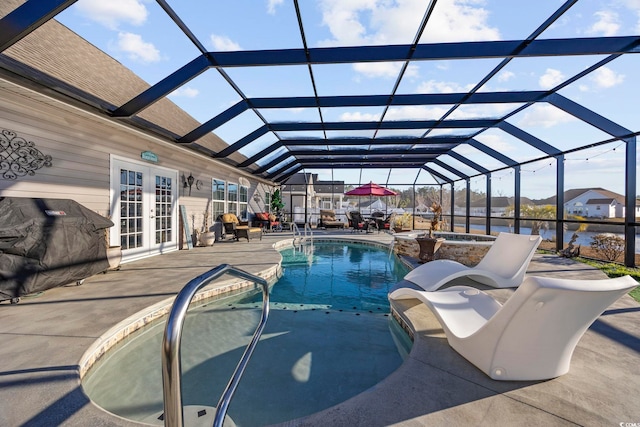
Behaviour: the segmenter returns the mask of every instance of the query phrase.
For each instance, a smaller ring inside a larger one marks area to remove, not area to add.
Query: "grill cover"
[[[21,296],[72,283],[108,269],[109,265],[106,254],[105,230],[114,225],[111,221],[70,199],[45,199],[6,197],[0,199],[0,299],[7,299]]]

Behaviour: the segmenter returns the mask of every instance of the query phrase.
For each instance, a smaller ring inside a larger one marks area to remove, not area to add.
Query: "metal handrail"
[[[307,235],[311,237],[312,240],[313,238],[313,232],[310,224],[308,223],[309,222],[305,223],[305,240],[307,237]]]
[[[293,239],[295,243],[297,236],[299,237],[301,242],[306,241],[308,237],[312,237],[310,238],[313,239],[313,232],[309,223],[305,223],[304,226],[304,234],[302,233],[296,223],[292,223]]]
[[[295,222],[293,222],[292,225],[293,240],[295,243],[296,238],[297,235],[302,241],[302,234],[299,228]]]
[[[252,338],[240,360],[216,407],[213,427],[222,427],[230,401],[234,394],[248,362],[265,326],[269,312],[269,295],[268,284],[266,280],[226,264],[222,264],[191,280],[177,295],[166,323],[162,347],[162,361],[164,420],[165,426],[174,427],[183,427],[184,423],[182,405],[181,376],[181,365],[180,350],[183,326],[188,308],[195,294],[202,288],[225,273],[251,281],[262,286],[263,290],[263,305],[261,318]]]

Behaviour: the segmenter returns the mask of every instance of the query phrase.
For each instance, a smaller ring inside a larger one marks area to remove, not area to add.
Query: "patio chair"
[[[227,213],[220,215],[219,220],[222,222],[224,230],[224,234],[223,238],[226,238],[226,235],[233,235],[235,240],[239,240],[240,237],[245,237],[249,242],[252,237],[258,236],[262,240],[262,229],[259,227],[252,227],[248,221],[240,221],[235,214],[230,213]]]
[[[416,268],[407,274],[404,279],[416,284],[427,291],[433,291],[456,278],[467,277],[475,281],[492,287],[501,288],[517,287],[522,283],[529,263],[542,239],[539,235],[525,235],[506,233],[500,233],[488,251],[479,263],[473,267],[466,266],[456,261],[443,259],[431,261]]]
[[[487,293],[468,286],[456,286],[434,292],[419,291],[411,288],[400,288],[390,294],[390,300],[417,298],[431,310],[442,326],[450,346],[466,359],[494,380],[543,380],[557,377],[569,372],[571,358],[578,341],[593,322],[603,313],[606,308],[639,284],[629,276],[612,279],[588,280],[565,279],[530,276],[518,287],[503,306]]]
[[[394,215],[394,213],[392,213],[385,217],[385,214],[382,212],[374,212],[371,216],[375,219],[376,227],[378,231],[383,230],[390,230],[390,226],[391,220]]]
[[[255,213],[256,221],[256,225],[262,228],[266,232],[273,231],[277,231],[282,229],[281,224],[276,215],[265,212],[259,212]]]
[[[362,231],[369,232],[369,222],[363,218],[360,212],[356,211],[351,211],[348,216],[349,220],[349,225],[353,231]]]
[[[270,224],[269,217],[269,213],[267,212],[257,212],[255,213],[255,217],[254,224],[266,230],[268,229]]]
[[[320,210],[320,227],[329,228],[344,228],[346,224],[341,221],[339,221],[336,217],[335,211],[331,210]]]

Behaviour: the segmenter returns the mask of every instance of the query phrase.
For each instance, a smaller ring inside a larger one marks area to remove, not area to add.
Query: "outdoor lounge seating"
[[[426,291],[433,291],[453,280],[460,277],[467,277],[480,283],[497,288],[518,287],[523,281],[527,267],[542,239],[539,235],[525,235],[506,233],[500,233],[481,261],[475,267],[468,267],[456,261],[443,259],[431,261],[416,268],[407,274],[404,279],[416,284]]]
[[[329,228],[345,228],[345,223],[337,219],[334,210],[320,210],[320,227]]]
[[[351,211],[347,216],[349,220],[349,225],[353,231],[362,231],[369,232],[369,221],[365,220],[362,216],[360,212],[356,211]]]
[[[256,225],[260,227],[266,232],[278,230],[282,230],[281,224],[276,215],[265,212],[255,212],[256,221]]]
[[[383,230],[390,230],[391,221],[392,217],[396,214],[392,213],[385,217],[385,214],[382,212],[375,212],[371,214],[372,217],[375,221],[376,227],[378,231]]]
[[[411,288],[400,288],[390,294],[390,300],[417,298],[429,307],[442,326],[450,346],[466,359],[494,380],[543,380],[557,377],[569,371],[571,358],[578,341],[589,327],[610,304],[639,285],[631,276],[598,280],[577,280],[530,276],[520,285],[503,306],[485,292],[466,286],[456,286],[434,292],[419,291]]]
[[[258,237],[262,240],[262,229],[259,227],[252,227],[249,222],[244,221],[240,222],[235,214],[226,213],[219,216],[219,218],[223,225],[225,235],[233,235],[236,241],[241,237],[246,238],[248,242],[252,237]]]

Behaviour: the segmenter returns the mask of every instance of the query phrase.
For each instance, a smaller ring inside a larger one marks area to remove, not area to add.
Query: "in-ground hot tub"
[[[446,239],[435,254],[434,259],[451,259],[468,266],[474,266],[479,262],[489,249],[496,237],[496,236],[466,233],[444,232],[434,232],[435,237],[442,237]],[[406,255],[417,259],[420,251],[416,238],[427,236],[429,233],[422,231],[413,231],[395,234],[394,251],[399,255]]]

